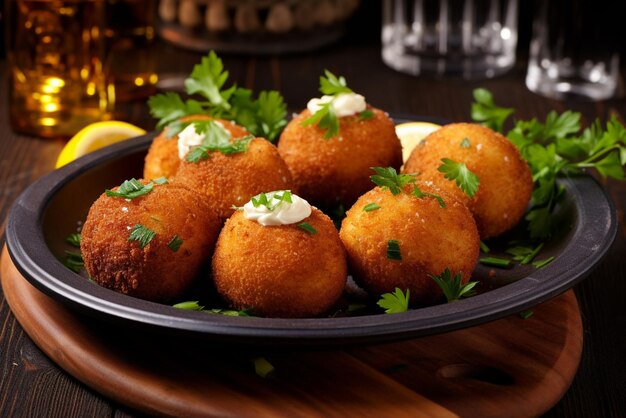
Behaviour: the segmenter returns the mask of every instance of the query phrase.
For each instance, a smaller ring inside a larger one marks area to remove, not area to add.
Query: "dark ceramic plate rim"
[[[337,318],[284,319],[222,316],[182,310],[126,296],[97,286],[66,268],[50,251],[43,236],[43,218],[48,203],[57,190],[82,173],[109,160],[146,150],[155,134],[148,134],[96,151],[42,177],[25,190],[12,207],[7,220],[6,239],[10,256],[20,273],[32,284],[44,293],[69,306],[101,319],[131,327],[138,326],[145,330],[237,344],[257,344],[277,346],[323,346],[354,343],[379,342],[434,334],[477,325],[521,311],[559,295],[584,278],[601,261],[613,242],[617,229],[615,208],[601,186],[590,175],[562,180],[577,208],[578,218],[571,237],[557,259],[545,267],[511,284],[458,302],[413,310],[406,313]],[[397,116],[396,121],[420,119]]]

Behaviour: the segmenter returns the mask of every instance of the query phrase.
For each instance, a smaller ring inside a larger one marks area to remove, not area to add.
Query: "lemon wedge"
[[[72,137],[64,147],[58,157],[55,167],[58,168],[74,160],[91,152],[109,145],[134,137],[145,134],[145,130],[132,124],[120,121],[103,121],[89,124]]]
[[[403,162],[406,162],[415,146],[431,133],[439,129],[441,126],[430,122],[417,121],[413,122],[409,122],[396,125],[395,129],[398,137],[402,145],[403,151]]]

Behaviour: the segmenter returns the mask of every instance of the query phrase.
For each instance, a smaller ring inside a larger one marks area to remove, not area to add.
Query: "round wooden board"
[[[575,295],[570,291],[533,309],[534,315],[525,320],[516,315],[484,325],[439,335],[393,343],[330,351],[225,351],[208,344],[195,345],[143,335],[131,335],[107,325],[82,317],[46,296],[30,285],[15,268],[5,247],[2,254],[0,273],[5,296],[14,314],[27,333],[48,356],[74,377],[111,399],[143,412],[176,416],[291,417],[382,417],[450,417],[454,416],[509,417],[537,416],[546,411],[562,397],[576,373],[582,351],[582,325]],[[275,367],[274,372],[264,379],[254,373],[253,358],[263,356]]]

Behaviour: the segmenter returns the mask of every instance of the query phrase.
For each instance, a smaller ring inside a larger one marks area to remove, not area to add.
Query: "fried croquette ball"
[[[514,227],[520,220],[524,213],[531,197],[533,189],[533,183],[530,169],[515,146],[504,136],[478,124],[458,123],[445,126],[429,135],[413,151],[402,171],[406,173],[418,173],[420,180],[431,181],[438,187],[455,196],[466,203],[474,216],[482,239],[498,236]],[[463,163],[478,177],[480,182],[476,193],[471,199],[460,190],[454,181],[450,181],[444,178],[444,174],[438,171],[442,163],[442,157]]]
[[[91,207],[81,233],[81,250],[87,271],[92,279],[101,286],[138,298],[159,302],[167,302],[179,297],[193,282],[203,265],[211,256],[221,225],[217,215],[210,209],[199,195],[183,186],[169,183],[155,186],[148,194],[128,200],[123,197],[100,196]]]
[[[341,296],[346,283],[347,271],[345,253],[333,222],[318,209],[312,208],[311,216],[303,220],[315,229],[316,233],[312,234],[294,224],[274,226],[264,226],[253,220],[246,219],[241,211],[236,212],[226,223],[219,237],[212,263],[214,281],[219,294],[237,309],[252,309],[255,314],[268,317],[314,317],[329,310]]]
[[[374,116],[369,119],[362,119],[358,114],[339,118],[339,133],[337,137],[324,139],[325,131],[314,125],[303,126],[302,122],[311,116],[310,110],[304,110],[287,125],[278,141],[278,150],[291,172],[300,195],[315,205],[325,208],[334,208],[340,203],[348,207],[362,194],[373,187],[370,181],[371,167],[378,166],[391,166],[398,169],[402,163],[402,147],[396,134],[394,124],[384,111],[369,107]]]
[[[233,206],[241,206],[254,196],[268,190],[294,189],[291,175],[285,163],[278,153],[276,147],[267,140],[260,138],[255,138],[249,144],[245,152],[225,155],[219,152],[212,152],[207,159],[196,162],[182,161],[174,181],[190,188],[204,195],[205,200],[218,214],[223,221],[234,213]]]
[[[412,194],[413,186],[408,185],[397,195],[378,187],[361,196],[348,212],[341,225],[340,236],[347,252],[350,271],[355,281],[373,297],[399,289],[405,291],[409,288],[411,304],[430,305],[442,299],[443,293],[431,276],[440,275],[447,268],[454,274],[461,271],[463,284],[469,280],[479,256],[479,235],[472,215],[466,206],[450,195],[426,183],[417,182],[420,192],[435,194],[441,198],[445,207],[434,197],[426,196],[419,198]],[[393,259],[394,240],[398,243],[401,260]],[[376,210],[364,211],[365,206],[374,203],[380,207]]]
[[[148,179],[156,179],[160,177],[172,178],[175,175],[180,163],[178,147],[178,135],[168,139],[165,131],[156,136],[151,145],[145,158],[143,178]],[[214,119],[218,122],[228,131],[230,132],[233,138],[237,138],[249,135],[249,132],[244,128],[230,121],[219,119]],[[210,117],[205,115],[194,115],[182,119],[182,121],[199,120],[214,120]]]

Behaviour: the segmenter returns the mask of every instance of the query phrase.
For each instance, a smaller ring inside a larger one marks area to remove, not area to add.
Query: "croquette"
[[[156,179],[162,177],[170,178],[174,177],[180,164],[180,159],[178,149],[178,137],[174,136],[168,139],[165,131],[156,136],[151,145],[145,158],[143,178],[148,179]],[[249,135],[249,132],[244,128],[232,122],[221,119],[215,119],[218,122],[228,131],[230,132],[233,138],[237,138]],[[183,118],[182,121],[199,120],[211,120],[214,118],[204,115],[195,115],[189,117]]]
[[[519,222],[527,207],[533,191],[533,183],[530,169],[515,146],[504,136],[478,124],[457,123],[445,126],[426,137],[413,151],[403,169],[404,173],[418,173],[420,180],[431,181],[438,187],[455,196],[467,204],[474,216],[482,239],[498,236],[514,227]],[[442,157],[463,163],[478,177],[480,182],[476,193],[471,199],[459,189],[454,181],[447,180],[438,169],[442,163]]]
[[[140,197],[129,199],[102,194],[91,207],[81,233],[81,249],[86,269],[92,280],[102,286],[130,296],[157,302],[167,302],[176,299],[191,285],[205,262],[210,259],[221,225],[217,216],[197,193],[183,186],[171,184],[154,185],[152,191]]]
[[[328,311],[341,296],[347,280],[347,268],[344,250],[333,222],[318,209],[312,208],[311,215],[302,221],[308,223],[316,232],[308,232],[295,224],[272,226],[264,226],[253,220],[246,219],[241,211],[237,211],[226,223],[218,239],[212,263],[213,277],[218,293],[238,310],[251,309],[255,315],[271,317],[314,317]]]
[[[280,137],[278,144],[278,150],[292,174],[300,195],[315,205],[327,209],[333,208],[341,203],[347,208],[362,194],[372,188],[369,178],[373,166],[391,166],[397,169],[402,165],[402,148],[395,131],[394,124],[385,112],[369,106],[372,117],[366,120],[358,115],[339,117],[339,136],[328,139],[324,138],[325,132],[316,125],[303,126],[302,122],[311,116],[310,110],[304,110],[287,125]]]
[[[262,192],[270,190],[295,190],[290,172],[274,145],[262,138],[255,138],[249,144],[245,152],[225,155],[220,152],[212,152],[207,159],[196,162],[182,161],[174,181],[190,188],[203,195],[206,201],[218,214],[222,220],[227,219],[234,211],[233,206],[241,206],[254,196]]]
[[[403,291],[410,290],[410,300],[413,305],[431,305],[442,300],[443,292],[431,277],[441,274],[447,268],[454,274],[461,271],[463,284],[469,280],[479,256],[479,236],[475,222],[468,208],[452,196],[427,183],[415,182],[421,192],[438,196],[442,201],[430,196],[416,197],[413,193],[413,184],[407,185],[395,196],[388,190],[377,187],[361,196],[348,212],[341,225],[340,236],[347,252],[349,267],[355,282],[366,290],[372,297],[377,298],[384,293],[393,292],[397,287]],[[396,242],[400,254],[394,253]]]

